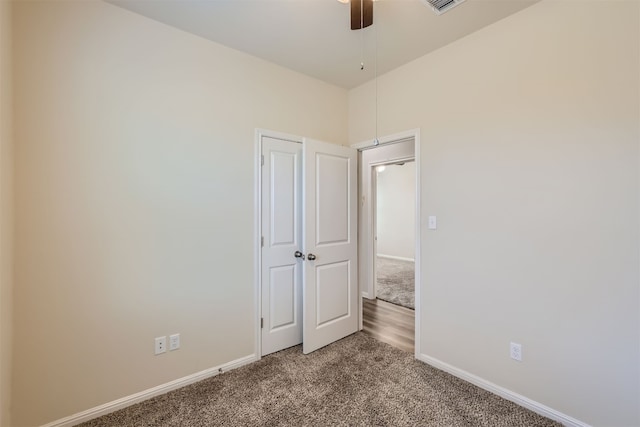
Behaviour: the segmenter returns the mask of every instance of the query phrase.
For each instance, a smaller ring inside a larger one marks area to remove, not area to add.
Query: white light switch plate
[[[432,230],[436,230],[437,228],[437,220],[436,216],[432,216],[434,215],[428,217],[428,228]]]

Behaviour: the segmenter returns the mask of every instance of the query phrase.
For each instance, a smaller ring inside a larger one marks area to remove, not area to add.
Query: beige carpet
[[[307,356],[303,355],[299,346],[267,356],[260,361],[197,383],[83,424],[83,426],[297,426],[355,425],[362,426],[557,426],[560,425],[443,372],[417,361],[410,355],[361,333],[357,333]]]

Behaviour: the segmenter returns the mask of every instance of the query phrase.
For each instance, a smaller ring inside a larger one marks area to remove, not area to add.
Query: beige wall
[[[14,425],[23,426],[41,424],[254,353],[253,199],[255,127],[260,127],[346,144],[347,134],[347,92],[139,16],[103,2],[28,2],[15,4],[16,255]],[[153,337],[181,332],[183,348],[157,357],[153,355]]]
[[[640,25],[637,1],[544,1],[379,78],[380,136],[418,127],[421,131],[422,267],[421,353],[449,364],[595,426],[640,425],[639,188],[640,94]],[[356,143],[373,137],[373,86],[371,82],[349,92],[350,142]],[[509,359],[509,341],[523,344],[523,362]],[[426,216],[438,215],[438,231],[427,230]]]
[[[13,276],[13,148],[12,121],[12,49],[11,2],[0,0],[0,426],[9,426],[10,404],[12,341],[12,298]]]
[[[411,259],[415,258],[416,231],[415,223],[416,187],[415,162],[411,161],[400,165],[389,165],[381,172],[377,171],[376,186],[376,202],[377,206],[376,215],[376,243],[377,255],[385,255]]]
[[[39,425],[254,352],[252,251],[254,127],[262,127],[338,142],[346,140],[346,92],[100,2],[23,2],[14,6],[16,186],[16,244],[14,426]],[[380,78],[380,135],[421,127],[423,222],[421,352],[474,374],[594,425],[639,425],[640,294],[640,164],[640,8],[637,2],[557,2],[545,1]],[[10,68],[8,4],[0,1],[2,49],[0,76],[1,232],[0,314],[3,320],[0,347],[2,417],[6,417],[11,327],[10,323],[12,183]],[[372,137],[372,84],[349,92],[349,140],[354,143]],[[154,358],[153,337],[181,332],[182,349]],[[524,362],[508,359],[509,340],[523,343]],[[438,231],[429,231],[424,222],[428,214],[438,215]]]

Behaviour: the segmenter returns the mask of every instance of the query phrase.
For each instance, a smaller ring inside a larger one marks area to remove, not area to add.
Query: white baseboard
[[[368,299],[372,299],[370,298],[369,297],[369,293],[364,291],[361,293],[361,297]]]
[[[442,370],[477,386],[499,396],[515,403],[532,411],[555,421],[559,422],[565,426],[574,427],[590,427],[588,424],[578,420],[519,394],[504,388],[468,372],[450,365],[435,358],[423,354],[419,354],[418,359],[438,369]]]
[[[201,371],[143,391],[113,401],[43,425],[42,427],[70,427],[99,417],[151,398],[219,374],[242,366],[253,362],[259,359],[255,354],[253,354],[224,364]]]
[[[253,354],[221,365],[204,370],[140,392],[113,401],[46,424],[41,427],[71,427],[80,423],[88,421],[165,393],[217,375],[224,372],[249,364],[260,359]],[[519,394],[504,388],[463,370],[424,354],[419,354],[418,359],[427,364],[444,371],[537,413],[569,427],[591,427],[587,424]]]
[[[389,259],[400,260],[402,261],[415,262],[415,259],[413,258],[409,258],[396,256],[384,254],[377,254],[377,257]]]

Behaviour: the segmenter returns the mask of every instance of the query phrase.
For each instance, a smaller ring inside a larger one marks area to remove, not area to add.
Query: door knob
[[[295,251],[294,256],[297,258],[302,258],[302,260],[305,260],[305,256],[302,252],[298,251]]]
[[[310,253],[309,253],[307,257],[307,259],[311,261],[316,260],[316,256],[314,254]]]

